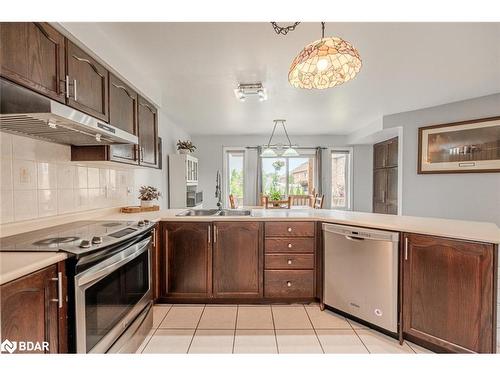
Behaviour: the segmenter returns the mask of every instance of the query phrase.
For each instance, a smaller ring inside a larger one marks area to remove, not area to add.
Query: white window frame
[[[342,210],[348,211],[353,209],[353,147],[332,147],[328,149],[329,183],[328,182],[329,190],[329,204],[331,207],[331,209]],[[333,190],[332,177],[333,179],[332,170],[332,157],[333,153],[348,153],[347,164],[347,174],[346,183],[347,185],[346,190],[348,194],[347,197],[347,203],[345,207],[333,207]]]
[[[247,168],[246,167],[246,157],[247,159],[246,147],[223,147],[223,171],[222,176],[223,184],[222,191],[223,189],[224,200],[223,198],[224,207],[230,207],[229,198],[229,183],[230,183],[228,174],[229,170],[229,155],[232,153],[237,154],[241,154],[243,157],[243,204],[245,204],[245,184]]]

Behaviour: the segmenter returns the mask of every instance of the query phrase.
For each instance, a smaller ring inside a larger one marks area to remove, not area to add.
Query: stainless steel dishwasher
[[[399,234],[395,232],[367,229],[357,227],[331,224],[322,224],[324,240],[324,276],[323,299],[324,304],[359,318],[391,332],[397,332],[398,316],[397,312],[398,290],[398,252]]]

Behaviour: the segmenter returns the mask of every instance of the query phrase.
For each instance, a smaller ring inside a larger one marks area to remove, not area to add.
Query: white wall
[[[402,113],[385,116],[383,120],[384,128],[402,127],[402,135],[400,142],[402,153],[402,166],[399,173],[403,173],[402,214],[407,215],[439,217],[468,220],[493,222],[500,226],[500,173],[469,173],[417,175],[418,138],[418,127],[496,116],[500,116],[500,93],[488,96]]]
[[[232,147],[257,146],[267,142],[269,135],[257,136],[193,136],[192,140],[197,149],[194,155],[199,158],[200,167],[198,188],[204,192],[204,207],[210,208],[216,206],[215,189],[215,178],[217,170],[223,171],[223,147]],[[353,177],[354,191],[353,204],[356,209],[362,211],[371,211],[371,167],[372,163],[371,146],[364,145],[360,146],[354,145],[353,150]],[[292,136],[292,142],[304,147],[346,147],[346,136],[319,135],[317,136]],[[328,152],[326,149],[323,154],[323,184],[325,196],[325,208],[330,207],[330,196],[328,187],[331,179],[331,164]],[[254,173],[250,172],[256,168],[251,164],[245,184],[246,190],[255,188],[256,184]],[[275,142],[285,142],[278,135]],[[255,201],[246,201],[245,204],[254,205]],[[356,156],[359,147],[359,156]],[[254,198],[256,194],[251,194]]]

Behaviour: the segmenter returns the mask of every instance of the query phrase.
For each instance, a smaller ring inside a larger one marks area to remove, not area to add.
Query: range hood
[[[86,114],[12,83],[0,78],[0,130],[15,134],[61,144],[83,146],[113,144],[137,144],[139,140],[136,136]]]

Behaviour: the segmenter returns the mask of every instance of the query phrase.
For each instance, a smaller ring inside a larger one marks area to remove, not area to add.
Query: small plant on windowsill
[[[177,144],[177,149],[180,154],[185,154],[194,152],[196,150],[196,146],[194,146],[192,142],[188,140],[184,141],[178,140],[176,146]]]
[[[270,191],[269,198],[270,201],[280,201],[281,199],[281,193],[278,191],[273,190],[275,191]],[[274,208],[279,206],[279,203],[273,203]]]
[[[152,207],[153,205],[153,200],[158,200],[159,197],[161,197],[161,193],[157,188],[150,186],[141,186],[139,190],[139,195],[138,197],[141,201],[141,207]]]

